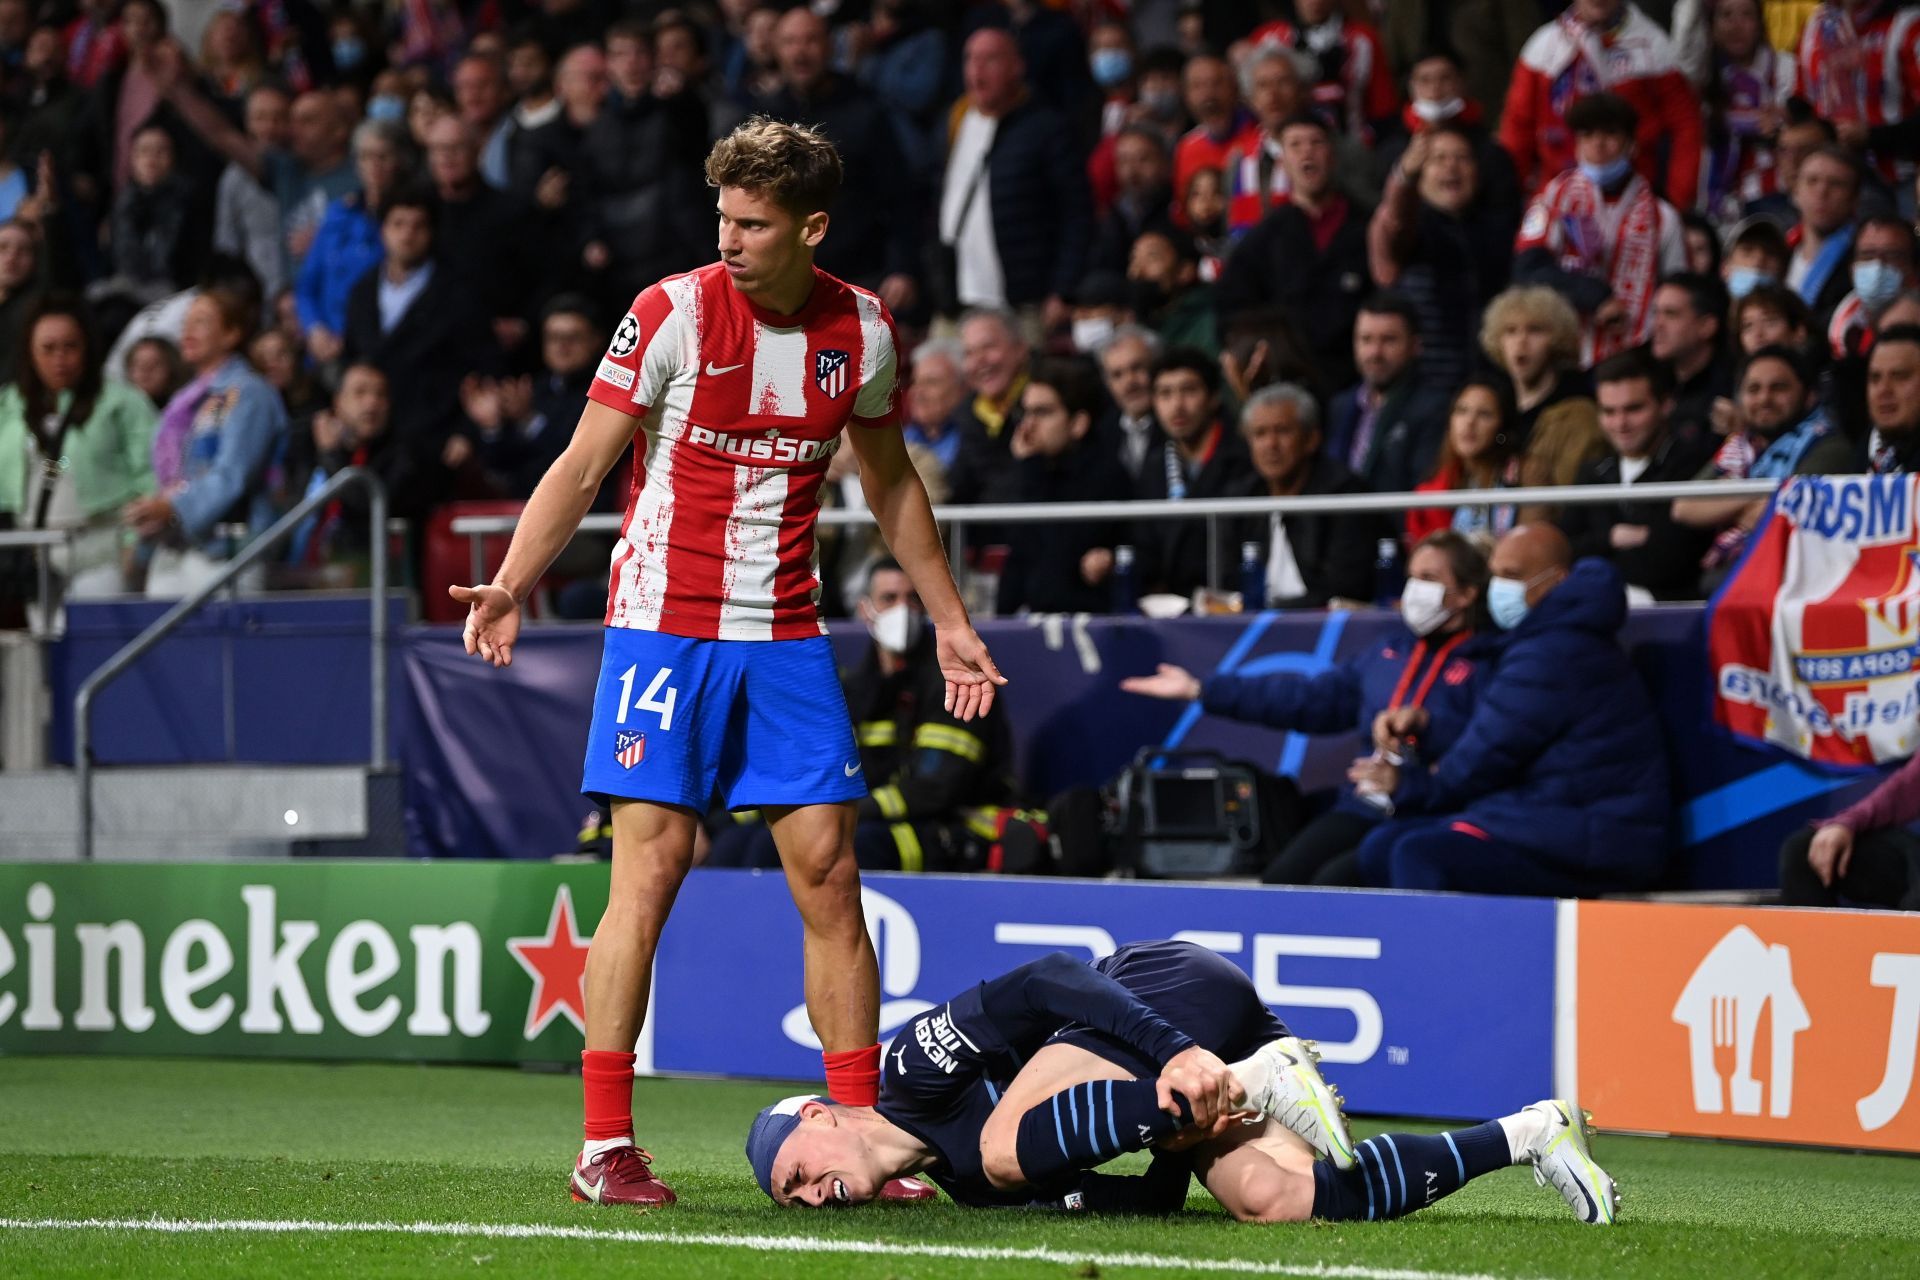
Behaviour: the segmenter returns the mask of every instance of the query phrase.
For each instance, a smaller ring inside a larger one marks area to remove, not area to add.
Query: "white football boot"
[[[1617,1221],[1620,1199],[1615,1182],[1593,1159],[1589,1144],[1591,1116],[1570,1099],[1549,1099],[1524,1107],[1522,1114],[1537,1118],[1536,1138],[1519,1157],[1533,1164],[1537,1184],[1553,1185],[1582,1221],[1594,1225],[1612,1225]]]
[[[1308,1142],[1319,1157],[1330,1160],[1337,1169],[1350,1169],[1356,1162],[1355,1148],[1339,1094],[1325,1082],[1317,1066],[1318,1056],[1314,1043],[1290,1036],[1267,1043],[1248,1058],[1229,1066],[1246,1091],[1246,1107],[1271,1117]]]

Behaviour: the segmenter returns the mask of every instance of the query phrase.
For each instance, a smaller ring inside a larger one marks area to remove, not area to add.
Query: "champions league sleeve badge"
[[[624,316],[617,329],[610,348],[610,353],[613,357],[620,358],[630,354],[638,347],[640,336],[640,327],[636,318],[631,312]]]

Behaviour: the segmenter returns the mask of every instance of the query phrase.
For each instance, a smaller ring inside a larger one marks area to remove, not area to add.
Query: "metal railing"
[[[1009,503],[935,506],[934,520],[947,528],[948,555],[956,568],[964,561],[968,525],[1195,519],[1207,521],[1209,577],[1217,581],[1220,519],[1267,515],[1384,514],[1418,509],[1487,506],[1571,506],[1674,501],[1680,499],[1764,498],[1773,495],[1781,480],[1698,480],[1638,484],[1545,486],[1415,493],[1410,492],[1165,500],[1138,500],[1036,504]],[[513,532],[519,516],[462,516],[451,523],[452,532],[469,538],[473,582],[485,579],[483,538]],[[872,526],[872,514],[864,509],[831,508],[820,511],[818,523],[828,526]],[[609,513],[586,516],[579,525],[579,533],[619,532],[624,516]]]
[[[73,530],[0,530],[0,550],[27,548],[33,550],[37,574],[38,615],[36,619],[30,619],[30,629],[37,633],[50,630],[53,603],[52,594],[52,577],[49,559],[53,548],[69,543],[75,534]]]
[[[371,688],[370,768],[377,770],[387,767],[387,585],[388,581],[387,494],[376,474],[362,468],[347,468],[337,473],[238,552],[212,580],[187,595],[88,676],[75,695],[73,712],[75,768],[81,858],[90,861],[94,854],[93,761],[90,716],[95,696],[243,572],[278,546],[307,517],[347,489],[362,485],[369,491]]]

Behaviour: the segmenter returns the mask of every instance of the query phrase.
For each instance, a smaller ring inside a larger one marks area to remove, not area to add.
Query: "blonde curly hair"
[[[1581,350],[1581,329],[1578,315],[1569,302],[1549,286],[1534,285],[1509,288],[1492,299],[1485,310],[1480,335],[1480,346],[1494,365],[1505,371],[1505,359],[1500,347],[1501,336],[1511,327],[1531,321],[1547,328],[1552,340],[1551,361],[1555,369],[1575,367],[1579,362]]]

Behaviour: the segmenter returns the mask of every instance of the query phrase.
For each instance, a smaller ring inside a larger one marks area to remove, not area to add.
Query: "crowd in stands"
[[[1644,698],[1611,642],[1629,597],[1700,599],[1733,565],[1765,504],[1717,496],[1553,508],[1502,500],[1515,487],[1920,471],[1920,260],[1913,223],[1920,140],[1920,19],[1894,0],[1484,0],[954,0],[409,0],[385,5],[307,0],[0,0],[0,518],[75,533],[55,565],[67,596],[190,590],[254,533],[353,465],[373,469],[416,531],[460,501],[522,501],[567,440],[613,326],[638,288],[714,256],[712,199],[701,164],[713,140],[753,114],[818,125],[839,147],[846,173],[818,265],[884,298],[909,350],[903,430],[934,500],[959,504],[1471,491],[1485,500],[1394,515],[1261,515],[1209,535],[1199,522],[1116,520],[974,529],[969,547],[999,612],[1103,611],[1142,596],[1233,585],[1247,607],[1316,607],[1383,598],[1382,563],[1405,564],[1406,649],[1285,691],[1162,672],[1136,691],[1203,699],[1210,710],[1316,731],[1359,730],[1369,746],[1343,799],[1276,856],[1277,879],[1580,891],[1658,879],[1630,851],[1665,847],[1665,775]],[[312,510],[262,582],[348,582],[367,549],[364,498],[348,492]],[[874,538],[853,527],[821,533],[826,612],[877,612]],[[557,612],[598,618],[605,588],[588,538]],[[852,450],[839,451],[822,492],[830,505],[862,502]],[[1826,831],[1810,843],[1825,892],[1846,858]],[[611,475],[595,509],[624,506],[626,466]],[[1503,678],[1479,688],[1498,631]]]
[[[637,288],[712,257],[712,211],[700,164],[713,139],[753,113],[820,125],[842,151],[846,177],[818,263],[886,300],[914,351],[904,417],[929,489],[951,503],[1487,490],[1488,503],[1387,517],[1272,517],[1210,541],[1192,521],[992,530],[993,603],[1002,611],[1100,610],[1135,595],[1243,585],[1274,606],[1374,599],[1376,549],[1446,528],[1491,535],[1545,520],[1657,599],[1699,597],[1730,564],[1758,508],[1725,501],[1520,510],[1491,491],[1525,485],[1902,470],[1920,461],[1920,408],[1902,368],[1920,360],[1913,176],[1920,135],[1920,21],[1887,0],[1388,4],[1380,0],[843,0],[839,3],[438,0],[389,5],[241,0],[211,8],[149,0],[12,0],[0,12],[0,510],[16,524],[82,530],[59,568],[69,593],[180,590],[344,465],[372,467],[416,526],[457,500],[523,500],[571,431],[595,357]],[[310,520],[272,581],[334,580],[366,550],[355,499]],[[853,608],[844,590],[875,550],[853,537],[827,562],[829,612]],[[619,508],[625,473],[617,470],[599,507]]]

